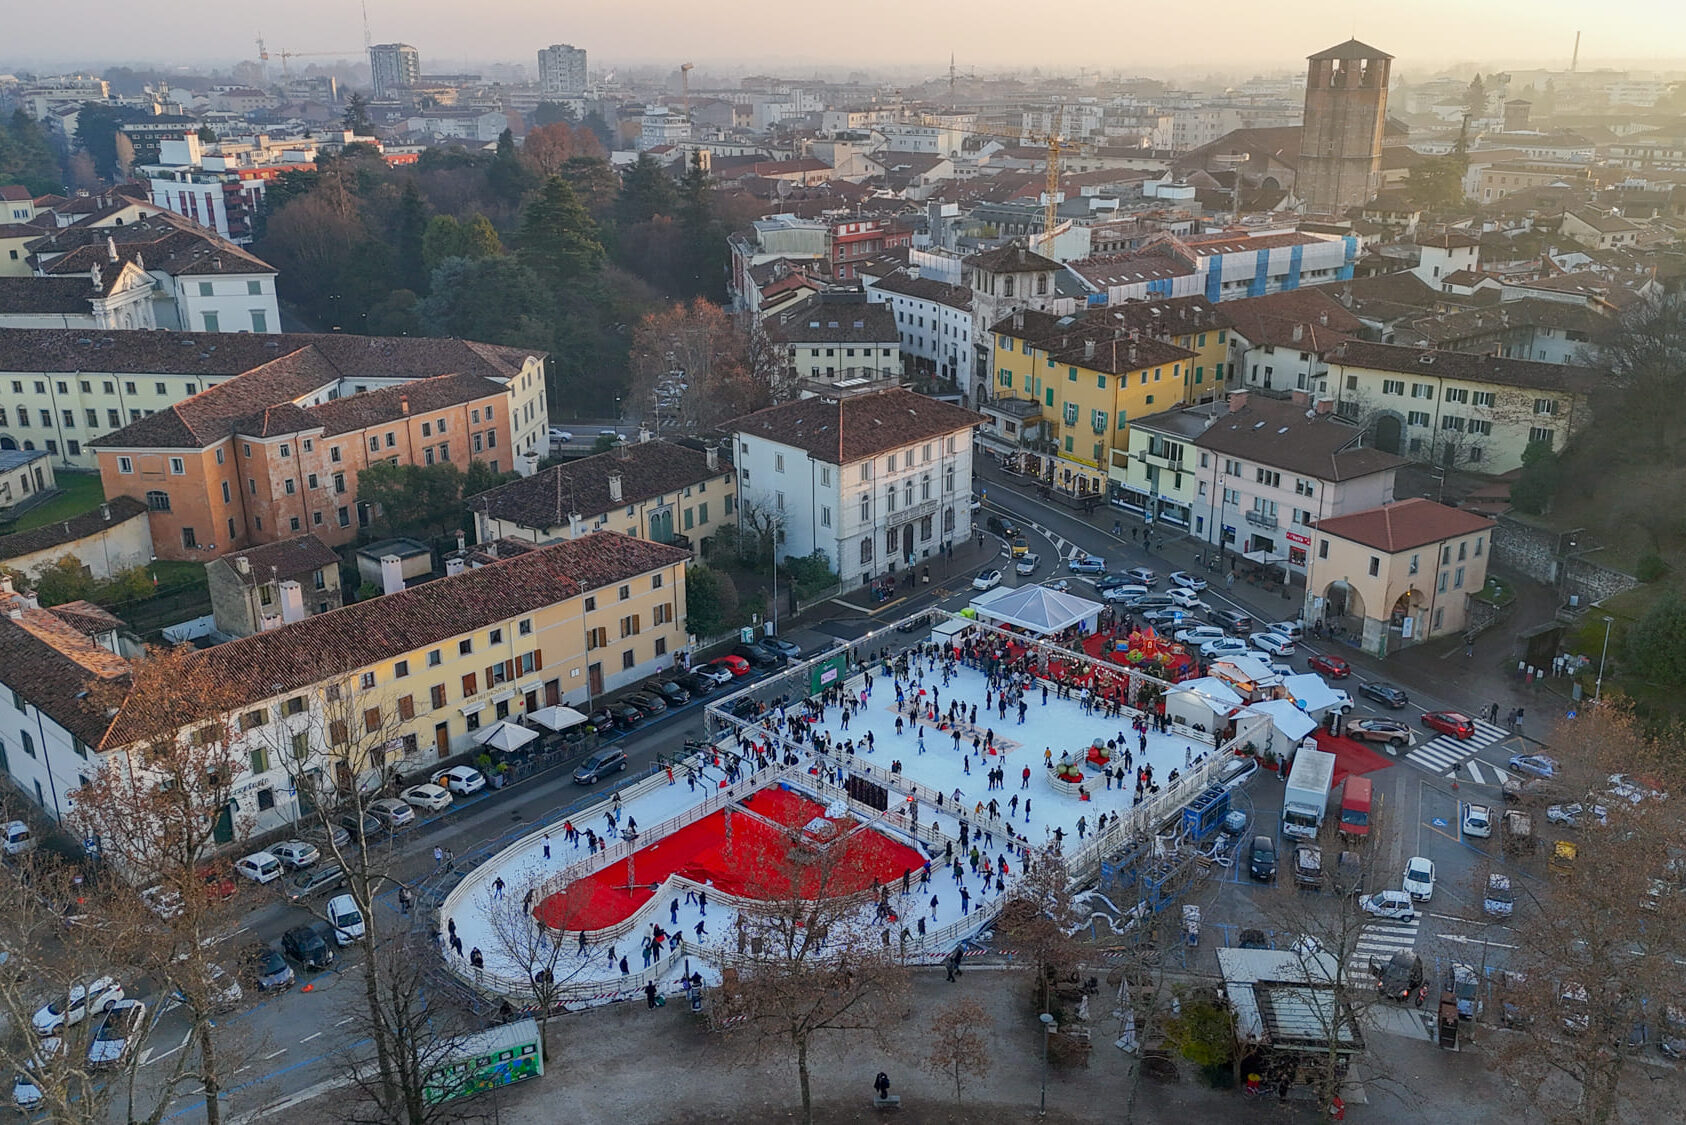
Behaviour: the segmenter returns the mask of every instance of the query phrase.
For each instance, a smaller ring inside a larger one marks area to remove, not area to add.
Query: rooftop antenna
[[[1572,74],[1576,72],[1578,61],[1578,53],[1581,36],[1581,31],[1577,31],[1572,55],[1570,71]]]
[[[366,0],[361,5],[363,28],[363,35],[365,51],[372,45],[372,40],[367,10]]]

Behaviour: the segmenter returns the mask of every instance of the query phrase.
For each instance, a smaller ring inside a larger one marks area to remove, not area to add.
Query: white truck
[[[1281,828],[1283,836],[1298,839],[1313,839],[1319,834],[1324,818],[1336,760],[1335,755],[1327,751],[1305,748],[1296,753],[1284,790]]]

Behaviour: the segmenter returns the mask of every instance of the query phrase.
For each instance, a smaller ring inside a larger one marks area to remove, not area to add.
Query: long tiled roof
[[[1492,528],[1493,521],[1485,517],[1418,497],[1366,510],[1320,520],[1316,525],[1320,532],[1375,548],[1391,554]]]
[[[1588,394],[1600,380],[1600,373],[1591,368],[1487,355],[1350,340],[1338,346],[1327,358],[1330,364],[1517,387]]]
[[[294,691],[597,589],[686,560],[688,550],[609,532],[596,532],[579,539],[549,545],[524,554],[209,648],[192,657],[221,681],[239,686],[244,703]],[[121,745],[135,736],[120,712],[103,742],[104,747]]]
[[[113,245],[120,259],[133,260],[139,255],[147,269],[178,275],[241,275],[277,273],[274,267],[211,231],[165,209],[121,226],[95,226],[82,223],[50,231],[28,246],[29,253],[39,258],[61,254],[45,267],[47,273],[86,271],[89,266],[108,262]],[[124,199],[116,209],[121,210],[134,206],[136,201]]]
[[[339,381],[339,373],[315,348],[305,348],[280,357],[150,415],[145,416],[89,444],[97,448],[204,448],[232,434],[240,421],[262,413],[269,406],[287,402]]]
[[[0,561],[68,544],[106,528],[146,514],[146,505],[133,497],[119,496],[73,517],[0,537]]]
[[[1362,329],[1361,321],[1333,298],[1326,288],[1309,287],[1225,302],[1223,307],[1234,320],[1236,332],[1254,346],[1272,345],[1321,354]],[[1300,339],[1294,339],[1298,328]]]
[[[245,586],[253,586],[311,573],[322,568],[337,565],[339,557],[327,544],[309,533],[295,537],[260,545],[224,556],[213,564],[227,566]],[[237,560],[243,559],[249,564],[249,571],[242,573]]]
[[[1326,481],[1340,482],[1404,466],[1408,460],[1362,444],[1362,431],[1330,414],[1312,413],[1292,402],[1249,395],[1245,405],[1218,416],[1193,442],[1200,448],[1285,471]]]
[[[49,610],[28,607],[16,596],[8,600],[16,615],[0,612],[0,681],[87,745],[99,745],[109,725],[105,714],[89,702],[89,689],[98,682],[121,683],[131,674],[128,662],[93,642],[77,628]]]
[[[1079,316],[1057,316],[1036,310],[1016,312],[992,326],[992,332],[1022,339],[1026,346],[1044,352],[1055,363],[1111,374],[1123,373],[1192,359],[1197,353],[1174,345],[1161,338],[1139,332],[1132,338],[1127,327],[1116,322],[1104,308]]]
[[[93,298],[100,295],[93,285],[86,271],[69,276],[55,277],[0,277],[0,314],[52,314],[91,315]]]
[[[705,452],[662,441],[627,444],[616,450],[564,463],[481,493],[468,501],[472,509],[485,511],[489,517],[531,528],[544,529],[566,526],[572,513],[587,519],[731,473],[730,465],[709,469]],[[621,500],[610,498],[609,479],[617,474],[621,481]]]
[[[761,410],[727,424],[738,435],[755,437],[807,450],[821,461],[841,466],[981,424],[985,419],[977,413],[900,388],[832,398],[820,397],[800,399]]]
[[[404,415],[406,402],[411,413],[419,414],[506,393],[504,385],[479,375],[447,374],[412,381],[334,400],[307,408],[305,412],[324,427],[326,437],[396,420]]]

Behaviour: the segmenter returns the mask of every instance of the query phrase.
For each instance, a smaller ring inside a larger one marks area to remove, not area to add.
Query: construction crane
[[[694,67],[692,62],[681,63],[682,97],[686,120],[688,123],[691,109],[689,90],[689,74]]]
[[[278,53],[282,63],[284,81],[289,80],[288,60],[295,58],[328,57],[342,57],[359,55],[361,51],[331,51],[297,52],[282,49]]]
[[[1058,208],[1063,199],[1059,184],[1062,154],[1074,146],[1054,128],[1045,133],[1009,127],[990,127],[988,133],[1008,136],[1023,143],[1043,145],[1047,147],[1045,185],[1041,201],[1044,206],[1044,230],[1039,242],[1042,251],[1051,254],[1058,218]]]
[[[267,66],[269,56],[264,39],[260,31],[256,39],[256,44],[264,82],[267,84],[269,76]]]

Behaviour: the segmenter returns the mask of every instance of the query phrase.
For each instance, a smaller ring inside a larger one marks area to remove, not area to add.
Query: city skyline
[[[1686,69],[1686,57],[1658,58],[1658,43],[1686,43],[1686,7],[1660,0],[1619,0],[1616,20],[1592,21],[1585,7],[1562,0],[1494,0],[1473,10],[1452,0],[1422,0],[1397,8],[1316,0],[1273,15],[1262,28],[1255,7],[1219,0],[1201,9],[1203,25],[1235,27],[1236,34],[1189,38],[1186,14],[1172,10],[1134,12],[1111,36],[1082,21],[1017,21],[1022,9],[994,0],[974,4],[960,23],[951,10],[922,12],[871,0],[852,12],[863,25],[898,28],[863,55],[819,54],[786,22],[756,31],[730,10],[711,16],[689,5],[628,24],[622,7],[599,3],[580,5],[563,15],[532,0],[491,0],[465,21],[461,7],[441,0],[376,0],[368,6],[372,42],[402,42],[417,46],[425,69],[450,72],[465,66],[513,61],[534,70],[536,50],[554,42],[572,43],[591,52],[593,67],[664,65],[687,61],[720,69],[780,65],[790,71],[942,71],[951,52],[963,73],[1098,70],[1135,74],[1208,72],[1269,73],[1297,69],[1308,54],[1353,35],[1399,58],[1399,73],[1408,78],[1478,61],[1483,67],[1566,68],[1580,30],[1580,68]],[[29,47],[0,57],[0,67],[199,64],[226,68],[256,55],[255,39],[263,34],[272,57],[283,48],[332,62],[329,52],[343,51],[346,61],[365,62],[361,10],[345,0],[300,0],[229,23],[222,7],[195,20],[192,0],[167,19],[136,21],[110,46],[91,42],[86,29],[121,19],[117,0],[86,0],[81,9],[88,18],[69,24],[36,5],[8,17],[9,40]],[[1481,43],[1485,57],[1465,48]]]

